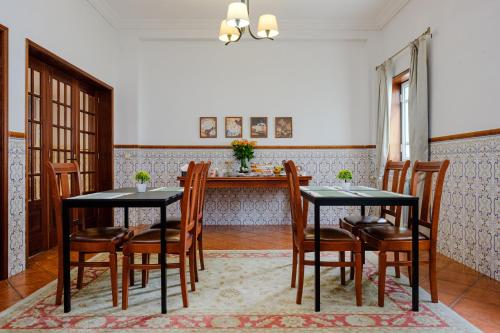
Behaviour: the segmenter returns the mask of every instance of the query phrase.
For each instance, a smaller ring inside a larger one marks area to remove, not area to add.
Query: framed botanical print
[[[251,138],[267,138],[268,136],[268,118],[266,117],[252,117],[250,118]]]
[[[200,138],[217,138],[217,118],[215,117],[200,117]]]
[[[292,117],[275,117],[275,138],[292,138],[293,136],[293,122]]]
[[[228,116],[230,117],[225,117],[225,137],[228,138],[242,138],[242,136],[243,122],[242,117],[236,117]]]

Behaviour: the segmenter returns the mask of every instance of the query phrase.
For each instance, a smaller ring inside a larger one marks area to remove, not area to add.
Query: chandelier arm
[[[237,27],[235,28],[239,31],[239,35],[237,39],[233,41],[229,41],[225,43],[226,46],[230,44],[230,43],[234,43],[239,41],[240,40],[242,35],[244,32],[244,28],[242,29]]]

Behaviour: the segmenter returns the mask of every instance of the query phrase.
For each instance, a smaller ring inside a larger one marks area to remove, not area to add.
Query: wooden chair
[[[425,250],[429,251],[429,260],[421,260],[421,262],[429,263],[429,276],[432,302],[437,303],[438,297],[436,271],[437,242],[440,206],[446,171],[449,165],[449,160],[444,161],[422,162],[416,161],[413,168],[410,186],[410,195],[417,196],[422,191],[419,220],[419,226],[429,229],[430,234],[419,233],[419,250]],[[411,257],[412,243],[411,222],[413,213],[410,209],[409,228],[402,228],[398,226],[386,226],[365,228],[361,230],[360,235],[361,239],[369,246],[379,251],[379,273],[378,302],[379,306],[384,306],[385,278],[387,266],[407,266],[409,277],[411,277]],[[398,252],[406,252],[408,261],[388,262],[386,253],[387,251]],[[401,214],[401,207],[397,207],[397,214]],[[423,190],[421,191],[420,184],[423,184]]]
[[[196,256],[196,248],[198,249],[200,262],[200,266],[201,270],[205,269],[204,259],[203,252],[203,216],[205,200],[207,178],[211,163],[210,161],[206,162],[201,162],[203,165],[202,175],[200,179],[200,186],[199,188],[200,192],[198,196],[199,200],[196,215],[198,216],[197,220],[196,229],[196,237],[197,243],[194,244],[195,248],[195,258]],[[174,218],[169,219],[167,223],[167,227],[173,229],[180,229],[180,218]],[[198,282],[198,271],[196,263],[195,272],[195,281]],[[160,227],[160,223],[156,223],[151,226],[152,229],[157,229]],[[194,261],[197,263],[197,260]]]
[[[361,229],[368,227],[395,225],[399,228],[401,215],[400,213],[399,215],[395,206],[382,206],[380,212],[381,212],[380,216],[368,215],[369,216],[353,215],[342,218],[339,220],[340,227],[351,232],[358,237]],[[386,164],[384,171],[382,186],[382,190],[388,190],[398,193],[403,193],[408,169],[410,165],[410,161],[393,161],[389,160]],[[395,266],[395,271],[396,277],[400,278],[400,271],[399,266]],[[387,216],[392,216],[394,219],[394,224],[386,219]],[[399,253],[395,252],[395,261],[399,261]],[[350,273],[350,278],[353,279],[354,275],[352,269]],[[344,274],[345,274],[344,269],[342,269],[342,279],[345,279]],[[392,178],[391,188],[389,189],[389,182]],[[364,250],[368,250],[363,248],[363,263],[364,261]],[[346,255],[342,254],[340,255],[343,257]]]
[[[78,253],[78,262],[70,262],[71,266],[78,266],[77,288],[81,290],[83,279],[84,267],[109,267],[111,274],[112,301],[114,306],[118,306],[117,267],[117,252],[124,242],[134,234],[123,227],[107,227],[85,228],[85,221],[80,213],[79,225],[80,229],[71,234],[70,245],[70,250]],[[58,243],[58,275],[56,297],[56,305],[62,304],[63,281],[63,260],[62,247],[63,241],[62,222],[62,200],[73,195],[80,195],[82,192],[80,181],[80,175],[78,163],[68,163],[54,164],[47,161],[48,173],[48,178],[55,220]],[[99,253],[109,252],[109,262],[85,262],[85,254]]]
[[[305,265],[314,265],[314,260],[305,260],[305,253],[310,252],[314,252],[314,228],[307,226],[307,220],[308,202],[302,199],[300,192],[300,186],[296,167],[292,160],[284,163],[287,176],[291,210],[293,238],[293,255],[291,287],[294,288],[296,283],[297,269],[297,264],[299,269],[298,276],[298,284],[296,300],[297,304],[301,305],[304,279],[304,271]],[[354,235],[347,231],[339,228],[331,227],[322,227],[320,230],[320,251],[352,251],[354,254],[354,262],[320,262],[320,266],[337,267],[352,267],[356,266],[355,275],[356,305],[362,306],[362,294],[361,243]]]
[[[200,180],[204,165],[191,162],[187,173],[181,205],[181,220],[180,229],[166,229],[167,254],[175,254],[179,256],[179,263],[167,263],[167,268],[178,268],[180,271],[180,282],[184,307],[188,307],[188,300],[186,280],[186,258],[189,257],[189,265],[191,290],[195,292],[195,249],[193,245],[193,240],[196,229],[196,217],[195,213],[197,208]],[[160,254],[160,229],[149,229],[134,236],[125,244],[123,249],[122,300],[122,309],[127,309],[128,305],[129,273],[130,269],[138,269],[144,271],[154,269],[160,269],[160,263],[154,264],[150,264],[148,260],[144,262],[145,255],[156,254]],[[131,263],[130,259],[136,253],[143,253],[143,262],[140,264]],[[145,286],[145,281],[146,275],[143,273],[143,286]]]

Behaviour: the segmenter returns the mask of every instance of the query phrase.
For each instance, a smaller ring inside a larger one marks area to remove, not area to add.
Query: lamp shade
[[[239,37],[240,33],[238,29],[234,27],[229,26],[226,21],[227,20],[223,20],[220,25],[219,40],[220,40],[226,43],[236,41]]]
[[[226,20],[228,25],[232,27],[236,27],[241,28],[245,27],[249,25],[249,21],[248,10],[246,4],[241,2],[234,2],[229,5],[227,14],[227,18]]]
[[[272,38],[278,35],[279,34],[277,20],[275,15],[267,14],[260,16],[258,24],[258,31],[257,35],[260,37],[265,38]]]

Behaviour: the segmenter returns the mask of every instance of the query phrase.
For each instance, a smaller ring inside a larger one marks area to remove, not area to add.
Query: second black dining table
[[[166,288],[166,240],[165,235],[167,216],[167,206],[178,201],[182,198],[182,188],[171,188],[163,187],[149,189],[146,192],[140,193],[134,188],[123,188],[72,197],[63,200],[63,256],[64,312],[71,312],[70,257],[70,238],[71,216],[71,209],[78,208],[119,208],[121,207],[125,209],[125,216],[124,225],[128,229],[128,208],[159,208],[161,221],[160,246],[161,250],[160,254],[161,270],[161,313],[167,313]]]

